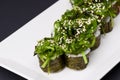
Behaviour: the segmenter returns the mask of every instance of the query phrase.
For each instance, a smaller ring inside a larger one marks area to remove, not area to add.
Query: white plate
[[[30,80],[73,80],[98,80],[101,78],[110,70],[120,61],[120,38],[119,33],[120,35],[120,16],[119,14],[117,18],[115,18],[115,22],[113,31],[109,33],[104,36],[102,36],[101,43],[100,47],[98,49],[91,53],[90,58],[90,62],[85,70],[80,71],[76,71],[66,68],[62,71],[61,72],[48,75],[48,74],[43,72],[39,67],[38,58],[33,56],[34,50],[34,46],[38,43],[36,42],[44,37],[49,37],[51,33],[53,30],[53,25],[54,21],[55,21],[60,18],[60,17],[66,10],[67,9],[71,9],[70,3],[68,1],[70,0],[60,0],[46,10],[28,23],[14,33],[10,36],[0,43],[0,66],[2,66],[24,77]]]

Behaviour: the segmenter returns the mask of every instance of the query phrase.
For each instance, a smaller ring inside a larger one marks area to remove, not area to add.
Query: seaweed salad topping
[[[58,44],[63,50],[65,53],[66,54],[72,54],[76,55],[80,54],[83,55],[83,53],[84,53],[84,59],[87,59],[85,57],[85,53],[83,52],[85,52],[88,48],[90,48],[94,45],[95,41],[95,36],[94,34],[97,29],[97,19],[89,15],[86,16],[86,13],[82,14],[78,11],[80,10],[73,9],[71,10],[69,10],[64,13],[66,14],[63,14],[61,20],[57,20],[54,24],[54,38],[55,40]],[[85,60],[86,64],[88,62]]]
[[[59,57],[59,56],[63,54],[63,52],[61,48],[57,45],[56,44],[53,38],[45,38],[41,40],[40,40],[36,46],[35,49],[35,56],[37,54],[39,58],[40,56],[40,59],[44,62],[42,66],[40,67],[45,68],[48,64],[49,66],[49,61],[52,60],[54,60]]]

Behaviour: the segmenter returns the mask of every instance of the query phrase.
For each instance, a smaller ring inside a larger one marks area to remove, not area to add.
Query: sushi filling
[[[71,54],[66,54],[66,56],[70,57],[68,58],[73,57],[83,57],[82,53],[77,55]],[[88,49],[84,52],[85,54],[86,56],[90,51],[90,49]]]

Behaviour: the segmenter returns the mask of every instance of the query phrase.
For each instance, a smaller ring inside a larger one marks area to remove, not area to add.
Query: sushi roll
[[[100,44],[101,36],[100,29],[98,28],[96,32],[94,34],[96,38],[95,39],[95,43],[93,47],[91,47],[91,50],[94,50],[98,48]]]
[[[120,10],[120,0],[117,0],[117,4],[119,8],[119,12]]]
[[[116,13],[116,17],[118,15],[120,11],[119,10],[119,4],[118,6],[117,1],[114,1],[112,5],[112,10],[113,8],[115,15]]]
[[[89,62],[89,53],[93,50],[97,49],[99,47],[101,38],[101,34],[107,33],[112,31],[113,29],[113,18],[117,16],[115,15],[118,15],[120,11],[120,0],[70,0],[71,6],[72,4],[73,9],[69,10],[68,10],[63,14],[59,20],[55,21],[54,26],[54,31],[51,37],[52,38],[45,38],[37,42],[39,43],[35,46],[35,50],[34,55],[37,55],[39,62],[40,68],[45,72],[52,73],[60,71],[66,66],[71,69],[76,70],[82,70],[86,68]]]
[[[44,63],[45,62],[41,60],[40,57],[38,57],[41,69],[45,72],[49,72],[50,71],[52,73],[60,71],[65,67],[65,64],[63,60],[64,56],[60,56],[54,60],[50,60],[49,62],[49,66],[43,67],[42,66]]]
[[[62,56],[64,52],[62,50],[59,46],[55,43],[53,38],[45,38],[41,40],[40,40],[36,46],[35,49],[35,55],[39,56],[38,57],[41,69],[45,72],[52,73],[57,72],[61,70],[65,67],[64,61]]]
[[[90,49],[87,49],[85,52],[85,54],[87,62],[86,63],[83,57],[82,53],[81,53],[77,55],[69,54],[65,54],[65,62],[67,67],[75,70],[81,70],[85,69],[88,64],[89,60],[89,58],[88,54],[90,53]]]
[[[60,44],[59,45],[63,50],[65,53],[65,62],[66,66],[72,69],[79,70],[85,69],[89,61],[89,59],[88,54],[90,53],[90,49],[92,45],[93,47],[95,40],[95,36],[94,34],[97,29],[97,22],[96,18],[92,17],[85,17],[84,14],[80,16],[78,17],[80,18],[72,19],[68,19],[64,18],[66,19],[57,20],[54,24],[55,28],[54,29],[55,33],[54,31],[54,37],[56,42]]]
[[[103,22],[102,26],[101,27],[101,34],[103,34],[111,32],[113,29],[113,19],[109,17],[108,17],[104,19]]]

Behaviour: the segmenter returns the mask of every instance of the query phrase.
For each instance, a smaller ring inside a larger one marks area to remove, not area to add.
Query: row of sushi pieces
[[[91,2],[91,0],[90,1],[84,0],[86,1],[80,2],[83,0],[72,0],[70,1],[73,7],[71,10],[67,10],[61,17],[62,18],[54,22],[54,29],[53,36],[49,37],[51,38],[46,37],[38,42],[39,43],[35,46],[35,50],[34,54],[38,56],[39,61],[41,69],[45,72],[54,73],[52,72],[57,72],[61,70],[66,66],[69,68],[76,70],[84,70],[89,62],[89,53],[99,47],[100,43],[101,34],[104,34],[109,32],[112,31],[113,27],[113,20],[119,13],[119,5],[117,1],[113,0],[112,1],[106,0],[107,1],[102,0],[101,2],[97,2],[96,0]],[[99,1],[101,0],[97,0]]]

